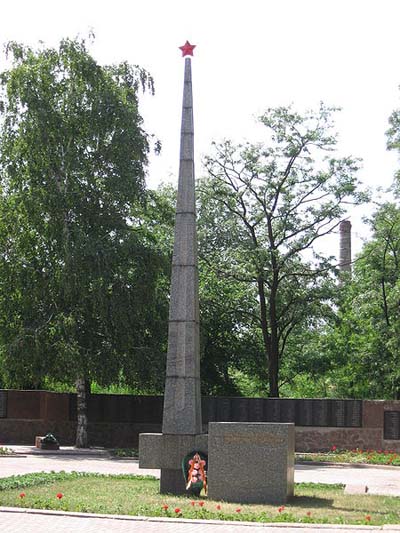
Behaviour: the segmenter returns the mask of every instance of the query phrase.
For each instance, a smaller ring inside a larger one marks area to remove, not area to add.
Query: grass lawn
[[[151,477],[115,476],[75,473],[31,474],[0,479],[0,506],[6,506],[61,510],[66,511],[154,516],[253,521],[257,522],[288,522],[378,525],[400,523],[400,498],[365,495],[343,495],[343,485],[295,484],[295,498],[283,506],[273,505],[253,505],[231,504],[209,500],[205,497],[198,499],[159,494],[159,481]]]
[[[330,452],[308,453],[296,453],[296,461],[305,461],[320,462],[324,461],[357,464],[388,465],[393,466],[400,466],[400,454],[390,450],[364,450],[360,449],[348,450],[341,450],[333,446]]]

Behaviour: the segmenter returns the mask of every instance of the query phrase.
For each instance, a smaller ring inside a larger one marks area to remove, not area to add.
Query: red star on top
[[[182,46],[179,47],[179,48],[182,52],[182,57],[184,57],[188,55],[193,56],[193,51],[196,46],[197,45],[191,45],[188,40],[187,42]]]

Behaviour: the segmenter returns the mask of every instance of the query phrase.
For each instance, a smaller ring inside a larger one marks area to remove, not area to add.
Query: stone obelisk
[[[175,224],[174,249],[172,263],[167,362],[162,433],[167,434],[197,434],[201,432],[200,360],[199,351],[199,307],[195,191],[194,154],[194,139],[191,58],[185,57],[185,66],[181,132],[179,177]]]
[[[198,270],[195,199],[194,149],[193,103],[192,94],[191,60],[189,56],[193,55],[194,46],[188,42],[180,48],[185,59],[184,82],[182,113],[179,175],[171,281],[167,361],[162,430],[162,434],[141,434],[139,441],[139,466],[145,468],[161,468],[160,492],[178,494],[185,493],[185,482],[182,471],[182,459],[193,450],[207,452],[207,435],[202,435],[201,395],[200,384],[199,323]]]

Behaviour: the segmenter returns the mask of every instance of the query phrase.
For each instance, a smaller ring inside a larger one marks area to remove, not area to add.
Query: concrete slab
[[[358,494],[356,495],[363,494],[367,494],[368,490],[368,486],[361,484],[347,484],[344,489],[344,493],[349,494]]]

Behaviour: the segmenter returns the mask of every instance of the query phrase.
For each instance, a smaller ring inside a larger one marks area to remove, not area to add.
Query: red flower
[[[191,501],[190,504],[191,502],[191,506],[195,506],[195,501]]]
[[[221,510],[221,505],[218,504],[216,507],[217,510]]]
[[[203,501],[199,502],[199,506],[203,507],[205,503],[206,502]]]
[[[60,491],[59,494],[58,492],[56,496],[57,498],[57,499],[61,500],[63,497],[63,495]]]
[[[236,510],[236,513],[240,513],[241,511],[240,507],[239,509],[238,507]]]
[[[331,451],[334,451],[332,452],[336,451],[337,447],[338,446],[334,445],[331,447]]]
[[[181,509],[179,508],[175,508],[174,512],[177,514],[181,513]]]
[[[312,513],[310,512],[312,511],[309,511],[306,513],[308,517],[310,517]]]
[[[19,496],[21,499],[25,498],[26,494],[23,492],[22,491],[19,495]]]
[[[162,507],[162,508],[164,511],[168,510],[168,505],[166,504],[165,503]]]
[[[278,508],[278,512],[281,513],[285,508],[285,506],[281,506]]]
[[[369,522],[371,519],[371,515],[366,515],[365,520]]]

